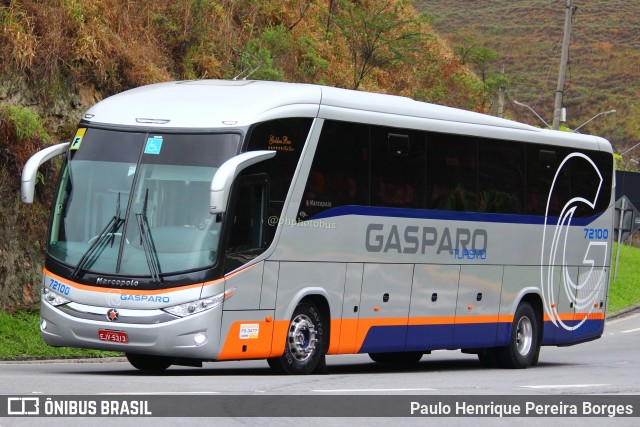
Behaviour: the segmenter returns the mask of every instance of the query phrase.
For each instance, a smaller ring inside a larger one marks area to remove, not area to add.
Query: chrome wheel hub
[[[533,330],[531,320],[527,317],[521,317],[518,322],[516,332],[516,349],[520,355],[525,356],[530,352],[532,346],[533,338]]]
[[[304,361],[312,355],[316,348],[317,338],[314,324],[308,316],[301,314],[292,319],[288,334],[288,345],[292,355],[298,361]]]

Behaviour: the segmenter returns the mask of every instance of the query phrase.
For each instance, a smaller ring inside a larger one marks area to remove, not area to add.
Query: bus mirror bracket
[[[70,143],[66,142],[51,146],[37,152],[28,160],[23,169],[21,179],[21,200],[25,203],[33,203],[35,192],[35,188],[38,168],[44,163],[52,158],[65,153]]]
[[[211,183],[210,200],[210,214],[220,214],[225,212],[227,205],[231,187],[235,179],[242,170],[254,164],[271,158],[276,155],[276,151],[266,150],[261,150],[242,153],[226,161],[216,172]]]

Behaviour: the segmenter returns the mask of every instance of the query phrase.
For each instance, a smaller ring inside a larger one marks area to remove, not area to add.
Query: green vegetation
[[[20,139],[32,139],[39,138],[46,142],[50,141],[50,137],[46,131],[43,122],[39,115],[27,107],[13,106],[7,105],[2,107],[2,111],[0,112],[0,116],[7,120],[10,124],[14,126],[16,135]]]
[[[25,358],[31,359],[56,357],[59,358],[82,357],[108,357],[121,355],[120,353],[89,350],[70,348],[58,348],[50,347],[44,344],[40,336],[39,326],[39,314],[31,312],[16,312],[12,314],[8,314],[0,311],[0,360],[17,360]]]
[[[530,106],[547,121],[551,122],[559,66],[566,2],[541,0],[518,2],[507,0],[475,0],[471,8],[469,0],[415,0],[416,10],[427,12],[432,18],[432,25],[439,34],[447,38],[457,56],[487,82],[503,72],[511,84],[507,91],[507,113],[519,121],[542,127],[541,122],[527,109],[508,102],[515,99]],[[573,18],[569,56],[569,68],[565,85],[564,104],[567,110],[568,128],[575,129],[600,112],[616,109],[617,113],[599,117],[579,131],[599,135],[611,141],[618,152],[622,152],[640,141],[640,41],[631,35],[640,33],[640,3],[621,0],[609,1],[573,2],[578,8]],[[630,162],[628,166],[637,171],[638,165]],[[640,156],[640,148],[628,155]]]
[[[23,165],[32,154],[50,144],[71,139],[80,117],[89,106],[114,93],[146,84],[174,80],[232,77],[314,83],[395,94],[477,111],[486,111],[488,103],[487,91],[470,70],[459,61],[445,41],[434,35],[428,21],[414,11],[411,0],[323,0],[144,0],[123,2],[114,0],[65,0],[60,2],[24,0],[0,3],[0,172],[0,311],[34,310],[39,302],[38,284],[42,265],[49,211],[56,178],[55,161],[42,166],[40,172],[35,204],[22,206],[19,197],[19,178]]]
[[[619,259],[617,279],[613,282],[615,259],[617,245],[615,245],[612,260],[610,289],[609,296],[609,305],[608,310],[610,313],[618,310],[636,305],[640,303],[640,248],[624,245],[621,246]]]

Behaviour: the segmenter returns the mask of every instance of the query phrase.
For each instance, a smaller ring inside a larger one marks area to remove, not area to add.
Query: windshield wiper
[[[95,237],[93,242],[78,262],[71,275],[72,278],[79,278],[85,270],[85,267],[91,259],[95,262],[98,256],[91,258],[98,249],[104,249],[109,240],[112,247],[114,242],[116,233],[124,222],[124,219],[120,218],[120,192],[118,192],[116,204],[116,210],[115,214],[100,233]]]
[[[142,212],[135,214],[140,235],[140,243],[143,248],[148,266],[152,279],[156,283],[162,283],[159,259],[158,259],[154,244],[149,231],[149,227],[147,217],[147,206],[149,189],[147,187],[145,195]]]

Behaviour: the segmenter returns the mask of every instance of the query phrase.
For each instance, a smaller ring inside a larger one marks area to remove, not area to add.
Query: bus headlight
[[[55,307],[58,306],[69,303],[70,300],[54,292],[47,288],[42,288],[42,299],[49,304]]]
[[[173,315],[180,317],[185,317],[205,311],[213,309],[219,306],[228,298],[232,295],[235,289],[232,289],[214,296],[166,308],[163,308],[163,310]]]

